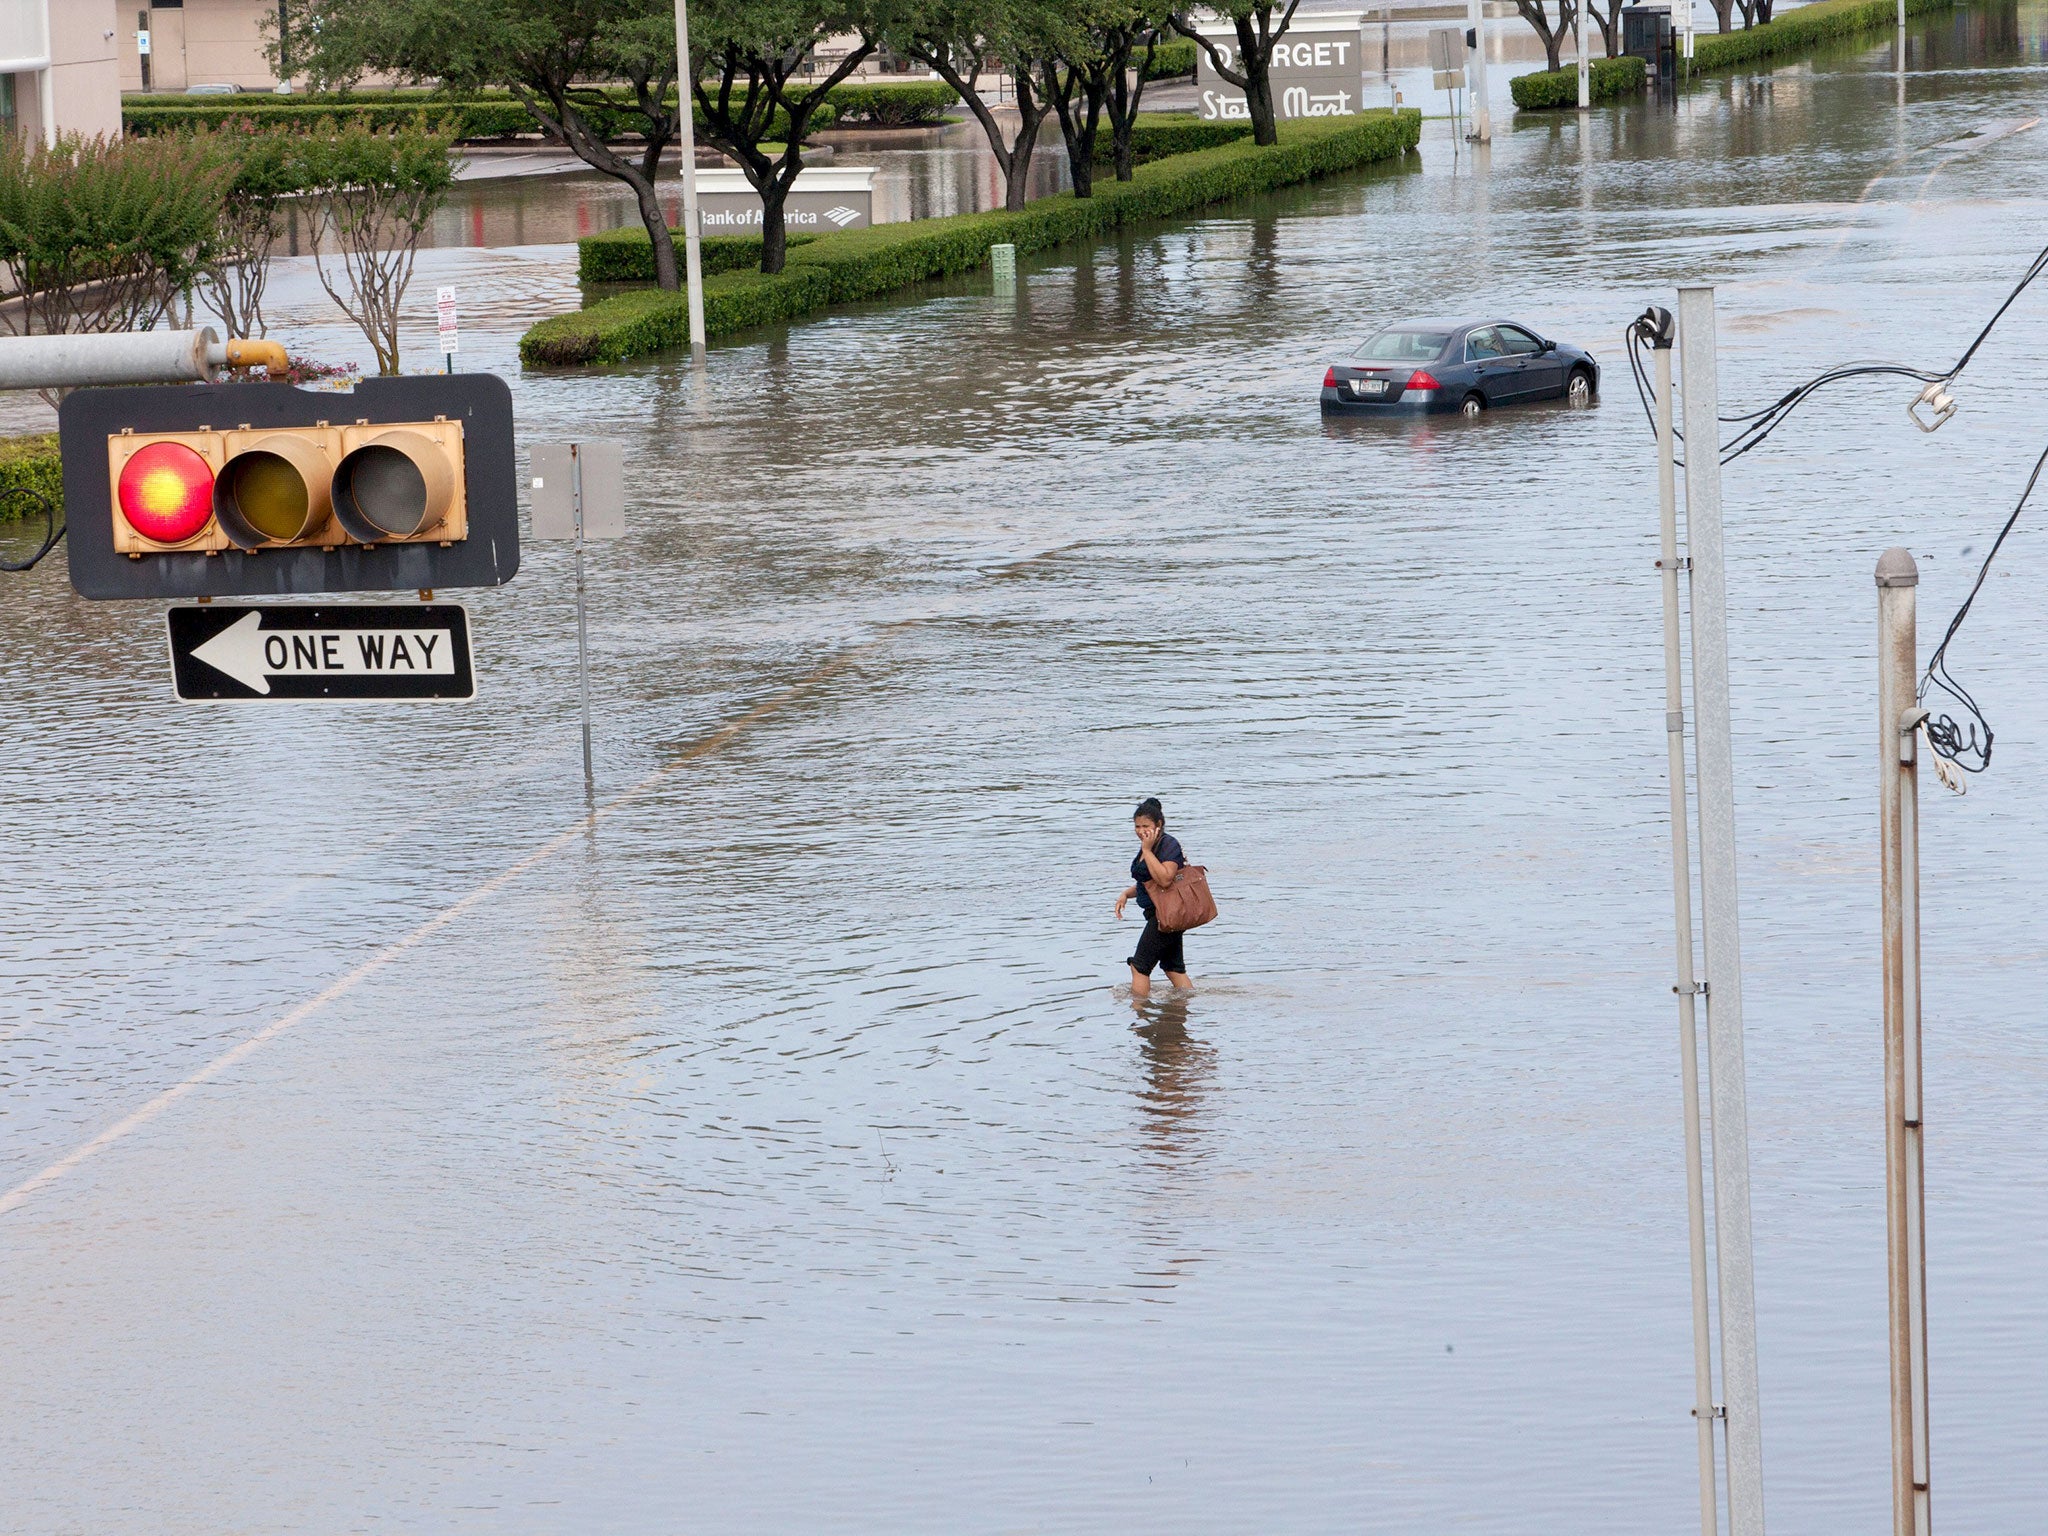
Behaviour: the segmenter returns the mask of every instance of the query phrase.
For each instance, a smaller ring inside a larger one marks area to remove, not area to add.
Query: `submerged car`
[[[1472,417],[1498,405],[1562,398],[1571,406],[1588,406],[1598,394],[1600,370],[1592,355],[1580,348],[1545,338],[1529,327],[1500,320],[1410,321],[1387,327],[1368,337],[1347,359],[1327,369],[1320,397],[1324,413],[1366,413],[1396,411],[1458,411]]]

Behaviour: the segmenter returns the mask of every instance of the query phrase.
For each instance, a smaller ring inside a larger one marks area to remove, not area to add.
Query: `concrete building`
[[[50,142],[60,133],[118,136],[121,131],[117,37],[117,0],[0,0],[0,130]]]
[[[264,53],[266,22],[275,33],[281,0],[115,0],[119,7],[120,90],[182,93],[192,86],[231,85],[254,91],[270,91],[277,83],[275,71]],[[141,53],[140,38],[147,34],[150,50],[146,57]],[[74,0],[53,0],[67,6]]]

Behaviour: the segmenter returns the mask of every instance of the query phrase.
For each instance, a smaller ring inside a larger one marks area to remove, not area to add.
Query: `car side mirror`
[[[1539,349],[1539,355],[1556,350],[1556,342],[1549,340],[1540,340]]]

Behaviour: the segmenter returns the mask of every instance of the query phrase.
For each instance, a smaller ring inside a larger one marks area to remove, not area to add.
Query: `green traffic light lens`
[[[250,526],[269,539],[284,541],[298,537],[305,527],[310,506],[309,490],[297,469],[276,454],[259,451],[241,455],[232,466],[230,492],[237,510]]]
[[[420,530],[426,518],[428,497],[425,476],[408,455],[395,448],[373,443],[357,450],[349,459],[349,498],[362,516],[377,529],[394,536],[408,536]]]

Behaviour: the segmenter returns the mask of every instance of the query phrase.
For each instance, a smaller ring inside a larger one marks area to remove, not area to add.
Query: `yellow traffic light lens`
[[[334,432],[324,427],[273,431],[259,436],[245,429],[228,435],[229,456],[220,472],[214,495],[214,510],[221,529],[235,546],[251,551],[324,542],[330,510],[329,489],[334,470]]]
[[[117,498],[122,517],[141,536],[160,543],[180,543],[203,529],[212,511],[213,473],[203,456],[181,443],[164,441],[147,444],[128,459],[118,478]]]
[[[346,465],[349,498],[363,517],[379,530],[396,537],[418,533],[426,519],[428,501],[426,480],[421,470],[408,455],[391,446],[372,443],[354,452]]]
[[[275,453],[257,451],[243,454],[231,464],[223,478],[236,509],[253,529],[272,540],[289,540],[298,537],[305,528],[310,502],[308,487],[298,471]]]

